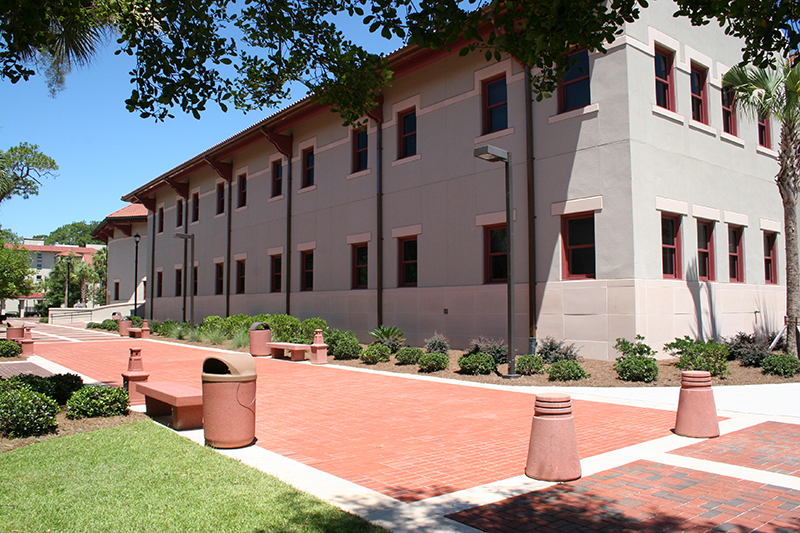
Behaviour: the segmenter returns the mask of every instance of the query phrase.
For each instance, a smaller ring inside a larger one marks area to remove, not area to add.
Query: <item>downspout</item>
[[[291,282],[291,260],[292,254],[291,250],[292,234],[292,151],[287,155],[287,169],[286,198],[287,202],[286,229],[286,256],[285,279],[285,314],[290,316]]]
[[[383,122],[383,98],[381,94],[379,98],[379,104],[369,116],[377,123],[376,139],[377,143],[376,182],[376,234],[377,256],[377,285],[376,290],[377,322],[376,327],[384,323],[383,316],[383,202],[382,182],[383,142],[382,126]]]
[[[183,239],[183,261],[184,267],[183,278],[182,305],[183,322],[186,322],[186,312],[187,290],[191,290],[188,283],[189,277],[189,268],[194,269],[194,264],[187,267],[188,257],[188,239]],[[182,199],[184,212],[183,229],[184,233],[188,233],[188,214],[189,210],[188,199]]]
[[[526,165],[527,187],[528,215],[528,255],[529,303],[530,307],[529,314],[529,343],[528,354],[535,354],[537,346],[537,325],[538,319],[537,315],[536,278],[536,235],[535,186],[534,163],[535,162],[534,147],[533,116],[533,102],[531,84],[531,74],[530,67],[525,66],[525,104],[526,126]]]
[[[149,317],[152,322],[154,319],[155,283],[155,251],[156,229],[156,211],[152,211],[151,243],[149,287],[150,285],[150,296],[149,300],[150,304],[149,309]],[[133,289],[138,291],[138,279],[137,282],[137,286]]]
[[[233,178],[227,180],[227,220],[226,243],[226,262],[227,260],[226,277],[225,306],[225,315],[226,317],[230,316],[230,303],[231,281],[231,266],[232,262],[231,253],[231,244],[232,236],[231,232],[232,228],[232,186]]]

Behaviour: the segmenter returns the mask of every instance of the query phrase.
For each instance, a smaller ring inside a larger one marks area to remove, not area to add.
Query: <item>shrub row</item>
[[[16,357],[21,354],[21,348],[15,341],[9,340],[4,339],[0,341],[0,358],[7,358]]]

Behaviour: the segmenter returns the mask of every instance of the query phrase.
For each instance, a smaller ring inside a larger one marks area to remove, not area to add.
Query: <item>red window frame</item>
[[[245,294],[245,281],[246,267],[245,260],[236,260],[236,294]]]
[[[398,159],[401,159],[412,156],[417,154],[417,150],[416,137],[417,133],[416,120],[416,110],[414,107],[398,113]],[[411,115],[414,115],[414,130],[406,129],[406,118]],[[413,139],[413,150],[409,145]]]
[[[301,291],[313,291],[313,273],[314,253],[313,249],[308,251],[301,252],[301,259],[300,263],[301,273],[300,279],[301,283]]]
[[[239,208],[243,207],[247,205],[247,174],[242,174],[238,176],[238,196],[237,207]]]
[[[559,113],[562,113],[577,109],[583,108],[591,103],[590,80],[590,76],[588,50],[584,48],[573,53],[568,56],[568,60],[571,61],[579,55],[585,55],[585,62],[578,59],[567,75],[560,82],[558,88],[558,105]],[[587,86],[588,101],[580,101],[572,106],[569,103],[568,93],[573,86],[577,86],[585,83]],[[581,69],[581,63],[584,62],[585,73]]]
[[[715,281],[715,276],[714,234],[715,225],[714,221],[702,220],[697,220],[697,246],[698,278],[701,281]]]
[[[158,226],[157,233],[163,233],[164,231],[164,218],[165,214],[164,209],[163,207],[159,207],[157,213],[157,224]]]
[[[738,128],[734,106],[735,92],[731,87],[726,87],[721,91],[723,123],[723,131],[731,135],[736,136],[738,135]]]
[[[224,292],[224,263],[215,263],[215,295],[222,295]]]
[[[218,183],[216,187],[216,213],[217,215],[225,213],[225,186],[224,182],[222,183]]]
[[[270,271],[271,283],[270,292],[278,293],[281,292],[282,274],[282,256],[279,254],[270,256]]]
[[[482,109],[483,135],[497,131],[501,131],[508,128],[508,101],[506,79],[505,73],[482,81]],[[505,99],[494,102],[490,102],[490,93],[493,88],[498,87],[501,81],[505,95]],[[496,127],[493,127],[494,118],[502,119]]]
[[[770,149],[772,148],[771,137],[770,125],[770,121],[768,116],[758,116],[758,141],[760,146]]]
[[[728,225],[728,245],[729,267],[729,281],[732,283],[744,283],[743,244],[743,226]]]
[[[199,221],[200,206],[199,203],[199,193],[192,193],[192,222],[196,222]]]
[[[366,126],[359,129],[353,130],[352,145],[352,171],[353,173],[368,169],[368,132]]]
[[[690,76],[691,84],[692,116],[692,120],[708,125],[707,83],[708,69],[698,64],[692,63]]]
[[[484,283],[488,284],[493,283],[500,283],[507,282],[508,278],[508,241],[507,224],[503,224],[493,225],[484,227]],[[493,248],[493,244],[498,244],[492,240],[493,232],[503,231],[505,235],[505,250]],[[500,268],[498,261],[505,264],[505,268]]]
[[[416,287],[418,283],[418,240],[416,235],[398,239],[398,287]],[[413,257],[406,257],[406,243],[414,242],[414,252]]]
[[[662,273],[664,279],[682,279],[682,246],[681,227],[682,217],[677,215],[662,213],[661,227],[662,243]],[[670,233],[665,232],[667,225],[669,225]]]
[[[352,244],[352,289],[364,289],[368,288],[368,244],[365,243]]]
[[[184,204],[182,198],[178,198],[176,201],[176,227],[181,227],[183,224],[183,212]]]
[[[117,301],[120,299],[120,282],[115,280],[114,285],[114,300]]]
[[[314,168],[315,164],[314,147],[303,150],[302,154],[303,168],[301,188],[309,187],[314,185]]]
[[[774,232],[770,232],[764,231],[764,254],[765,276],[765,284],[778,284],[777,273],[777,257],[776,248],[777,234]]]
[[[160,271],[156,272],[156,297],[162,297],[163,295],[163,271]]]
[[[271,197],[273,198],[282,195],[282,176],[283,160],[277,160],[272,162],[272,171],[271,175],[272,191]]]
[[[663,108],[674,111],[675,107],[674,88],[674,71],[673,67],[674,57],[674,52],[660,46],[656,46],[654,63],[655,67],[656,105]],[[663,58],[664,64],[664,77],[659,76],[658,67],[660,58]],[[663,98],[658,97],[663,93]]]
[[[595,253],[596,237],[594,222],[594,212],[561,216],[562,247],[562,279],[596,279],[596,257]],[[576,242],[572,237],[576,235],[574,230],[579,228],[573,224],[591,219],[592,238],[590,242]],[[586,261],[589,257],[586,250],[591,250],[591,271],[587,268],[580,268],[581,263]]]
[[[182,296],[183,279],[182,276],[182,269],[175,268],[175,296],[178,297]]]

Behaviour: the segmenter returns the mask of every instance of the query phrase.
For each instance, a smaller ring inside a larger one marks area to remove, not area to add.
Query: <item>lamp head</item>
[[[474,149],[474,157],[490,162],[507,162],[509,158],[509,153],[506,151],[491,145],[484,145]]]
[[[139,244],[138,243],[140,242],[141,238],[141,236],[137,233],[133,236],[135,243]]]

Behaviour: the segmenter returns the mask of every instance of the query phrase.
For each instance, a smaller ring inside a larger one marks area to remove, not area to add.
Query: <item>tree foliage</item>
[[[79,221],[63,225],[58,228],[45,237],[45,244],[48,245],[60,244],[65,245],[73,245],[84,246],[89,243],[102,244],[102,241],[94,239],[91,235],[92,230],[99,224],[95,221]]]
[[[0,300],[23,296],[30,294],[33,290],[33,284],[30,277],[31,272],[31,260],[29,252],[23,247],[16,245],[6,246],[6,243],[0,241]]]
[[[69,299],[67,308],[79,301],[85,304],[90,300],[100,303],[105,301],[93,290],[94,286],[99,280],[97,272],[77,256],[71,254],[69,263],[64,256],[56,261],[45,284],[46,291],[45,298],[48,307],[60,307],[64,302],[66,287],[67,272],[69,272]]]
[[[0,149],[0,202],[14,196],[20,196],[26,199],[38,194],[42,179],[58,176],[55,171],[59,169],[55,161],[40,151],[38,146],[24,142],[19,145],[10,148],[4,152]]]

